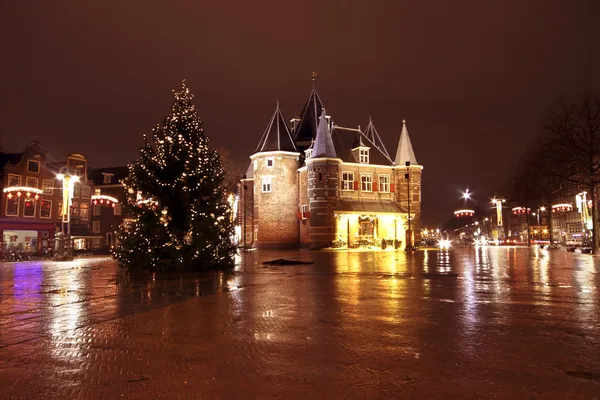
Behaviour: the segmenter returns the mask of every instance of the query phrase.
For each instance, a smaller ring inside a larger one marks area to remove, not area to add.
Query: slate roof
[[[318,120],[324,107],[316,90],[313,88],[300,116],[300,123],[293,133],[296,143],[301,142],[310,143],[311,140],[316,138],[318,124]]]
[[[322,112],[320,117],[315,140],[314,139],[312,158],[324,157],[331,158],[337,158],[336,149],[333,142],[331,132],[328,123],[325,110],[323,107]]]
[[[297,150],[284,117],[283,116],[277,102],[277,107],[257,147],[256,152],[281,151],[285,151],[296,152]]]
[[[403,125],[396,154],[394,162],[397,165],[405,165],[406,161],[410,161],[411,165],[418,165],[408,133],[406,126],[406,122],[407,121],[403,120]]]
[[[104,173],[114,174],[111,184],[116,184],[128,176],[129,170],[127,166],[118,166],[120,167],[115,167],[97,168],[89,169],[88,174],[88,180],[90,180],[94,183],[98,185],[102,185],[104,180],[103,172]]]
[[[0,169],[4,168],[7,164],[18,164],[21,160],[23,153],[0,153]]]
[[[332,133],[333,143],[337,152],[337,156],[345,162],[356,163],[360,163],[351,150],[359,146],[362,140],[362,145],[369,148],[369,164],[384,165],[392,165],[392,160],[389,159],[385,153],[372,143],[370,139],[357,129],[347,128],[335,126]]]

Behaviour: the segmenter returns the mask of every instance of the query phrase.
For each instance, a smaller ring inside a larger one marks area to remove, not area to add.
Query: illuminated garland
[[[39,189],[30,187],[20,186],[15,186],[11,187],[3,188],[3,192],[7,194],[8,199],[12,199],[13,193],[20,198],[24,193],[27,198],[33,196],[37,200],[39,199],[39,195],[43,193],[43,191]]]

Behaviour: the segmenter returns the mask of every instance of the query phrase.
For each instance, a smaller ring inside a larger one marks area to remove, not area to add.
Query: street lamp
[[[470,194],[469,189],[466,189],[465,193],[464,191],[462,197],[465,201],[466,201],[470,199],[471,193]]]
[[[68,239],[67,256],[69,259],[72,255],[72,246],[70,234],[71,234],[71,209],[74,185],[79,181],[79,176],[70,174],[64,172],[56,175],[56,178],[62,182],[62,207],[61,230],[61,256],[64,251],[64,240]],[[67,230],[65,234],[65,225],[66,223]]]
[[[499,241],[501,238],[501,231],[503,226],[502,215],[502,204],[507,200],[503,199],[493,198],[491,201],[494,205],[496,208],[498,229],[497,238]]]

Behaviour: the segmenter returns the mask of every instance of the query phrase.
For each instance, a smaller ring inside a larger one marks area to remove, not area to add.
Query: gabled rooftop
[[[326,112],[323,107],[319,122],[316,137],[314,143],[312,158],[324,157],[331,158],[337,158],[337,155],[335,147],[333,143],[332,136],[327,119]]]
[[[260,152],[277,151],[283,151],[296,152],[297,150],[287,125],[279,107],[279,103],[277,103],[276,109],[256,149],[256,153]]]

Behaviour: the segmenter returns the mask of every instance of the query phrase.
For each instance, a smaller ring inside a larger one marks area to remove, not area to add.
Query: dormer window
[[[107,173],[103,173],[103,183],[105,184],[109,184],[111,183],[113,174]]]
[[[359,163],[369,164],[369,149],[367,148],[360,148],[359,151]]]
[[[305,158],[308,159],[312,157],[313,150],[314,149],[310,148],[306,150],[305,151]]]
[[[272,157],[270,157],[266,159],[266,165],[268,168],[272,168],[274,165],[274,158]]]

